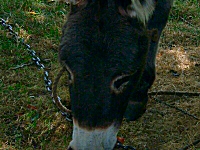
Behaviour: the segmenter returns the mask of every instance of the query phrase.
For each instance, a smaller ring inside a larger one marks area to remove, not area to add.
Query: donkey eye
[[[130,75],[122,75],[117,77],[112,81],[111,86],[111,90],[115,93],[117,94],[122,93],[127,86],[127,84],[128,84],[130,79]]]
[[[74,76],[71,70],[68,65],[65,65],[66,70],[68,73],[68,80],[69,78],[68,84],[72,84],[74,80]]]

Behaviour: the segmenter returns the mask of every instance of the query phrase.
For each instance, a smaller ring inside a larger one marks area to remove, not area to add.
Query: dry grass
[[[19,43],[15,43],[1,26],[0,28],[0,49],[1,53],[0,62],[1,66],[0,77],[0,93],[1,97],[0,106],[0,149],[18,150],[19,149],[36,149],[61,150],[65,149],[71,139],[72,131],[72,124],[66,121],[57,109],[52,102],[48,92],[45,90],[43,80],[43,71],[38,69],[33,65],[26,66],[18,69],[12,69],[20,64],[27,64],[31,62],[31,58],[26,50]],[[169,22],[164,31],[160,44],[160,50],[157,56],[157,78],[151,90],[156,91],[162,90],[177,91],[200,92],[200,23],[199,19],[200,13],[199,2],[196,0],[177,0],[171,14]],[[57,59],[57,50],[62,27],[68,8],[62,1],[58,1],[50,3],[40,0],[35,1],[31,0],[24,1],[22,0],[15,1],[5,0],[0,0],[0,17],[5,19],[8,18],[8,22],[13,25],[15,31],[28,42],[41,58],[50,73],[50,77],[52,80],[59,69],[59,65]],[[158,103],[152,97],[149,102],[147,111],[139,120],[132,122],[128,122],[124,121],[118,135],[125,138],[125,143],[133,146],[140,150],[171,150],[183,148],[186,145],[200,138],[200,121],[193,118],[165,105]],[[176,96],[163,96],[155,96],[161,100],[184,110],[200,118],[200,97]],[[65,98],[65,91],[61,90],[66,85],[61,83],[59,96]],[[200,144],[190,147],[190,150],[200,150]]]

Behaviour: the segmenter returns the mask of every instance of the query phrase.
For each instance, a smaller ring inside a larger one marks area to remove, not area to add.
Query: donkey
[[[114,149],[117,139],[117,134],[124,116],[128,120],[132,121],[137,119],[145,112],[148,99],[148,91],[155,79],[155,58],[161,33],[167,22],[170,10],[172,6],[173,0],[77,0],[71,0],[71,7],[67,21],[63,27],[61,41],[59,48],[59,61],[66,69],[69,75],[70,84],[69,87],[71,102],[71,106],[73,118],[73,131],[72,140],[67,149],[80,150],[110,150]]]

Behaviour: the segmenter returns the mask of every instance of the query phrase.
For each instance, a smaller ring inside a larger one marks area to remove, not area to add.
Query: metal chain
[[[115,146],[115,148],[119,148],[127,150],[136,150],[134,147],[126,145],[124,145],[120,142],[118,140]]]
[[[44,81],[46,90],[48,91],[51,96],[52,92],[52,88],[51,90],[52,85],[52,81],[49,78],[49,73],[45,68],[44,64],[41,63],[41,59],[37,56],[35,51],[32,49],[30,45],[25,43],[24,39],[19,37],[17,32],[14,32],[14,31],[11,25],[6,23],[6,21],[4,19],[0,18],[0,23],[4,28],[8,30],[10,35],[14,38],[15,41],[20,43],[24,46],[31,56],[33,61],[38,68],[43,70],[44,72]],[[67,118],[65,119],[71,122],[72,121],[71,116],[71,115],[66,112],[62,112],[61,110],[61,114]],[[61,99],[58,95],[58,100],[61,101]],[[55,102],[53,98],[53,102],[55,105]]]

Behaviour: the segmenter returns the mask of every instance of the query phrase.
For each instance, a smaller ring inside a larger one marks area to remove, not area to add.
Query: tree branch
[[[156,95],[171,95],[182,96],[186,95],[184,96],[200,96],[200,92],[194,92],[180,91],[153,91],[151,92],[150,92],[147,94],[151,96]]]
[[[163,104],[167,106],[175,109],[181,112],[182,112],[182,113],[194,118],[194,119],[198,120],[200,119],[196,116],[191,114],[186,111],[175,106],[167,103],[156,98],[152,98],[157,102]]]

